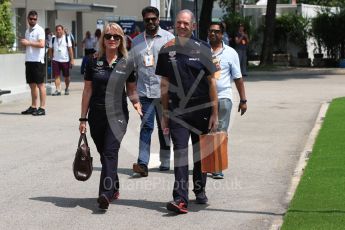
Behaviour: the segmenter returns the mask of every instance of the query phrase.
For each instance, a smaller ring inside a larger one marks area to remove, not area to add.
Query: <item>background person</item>
[[[52,62],[52,66],[53,76],[55,80],[56,91],[51,96],[61,96],[61,81],[60,77],[61,73],[63,74],[65,83],[65,89],[64,94],[69,95],[70,76],[69,69],[74,65],[73,46],[70,36],[68,36],[64,33],[64,29],[62,25],[56,25],[56,35],[51,40],[49,46],[48,54]]]
[[[125,120],[116,120],[117,124],[110,124],[106,112],[106,107],[105,100],[107,87],[111,74],[118,63],[127,58],[127,52],[124,34],[120,26],[114,22],[106,25],[104,30],[101,35],[99,57],[97,58],[91,58],[87,65],[84,78],[84,87],[81,106],[81,115],[79,129],[81,133],[86,133],[86,121],[89,122],[91,136],[94,141],[101,158],[102,168],[100,179],[99,192],[99,197],[97,201],[100,209],[108,209],[109,204],[113,199],[117,199],[119,195],[119,180],[117,172],[118,162],[118,155],[121,142],[126,130],[129,117],[126,95],[128,95],[136,110],[141,114],[141,110],[136,91],[134,74],[131,74],[123,87],[121,105],[113,105],[121,108],[124,116]],[[110,126],[115,125],[119,128],[118,133],[114,134]],[[121,75],[115,77],[126,77]]]
[[[82,42],[82,45],[84,49],[84,56],[82,60],[81,69],[81,74],[84,74],[86,65],[88,60],[89,60],[96,51],[95,48],[95,40],[91,35],[90,31],[87,31],[85,35],[85,37]]]
[[[93,36],[92,38],[90,31],[86,31],[84,39],[82,41],[82,46],[84,50],[84,55],[87,56],[94,53],[95,51],[95,40]]]
[[[148,165],[150,157],[151,136],[154,128],[154,121],[156,116],[160,146],[160,158],[161,164],[158,170],[165,171],[170,169],[170,142],[169,135],[166,135],[167,140],[165,140],[161,127],[160,117],[162,117],[160,105],[160,77],[155,74],[156,66],[159,52],[162,46],[174,37],[173,35],[159,26],[159,12],[157,8],[149,6],[142,9],[142,15],[145,27],[145,31],[137,36],[133,39],[131,53],[134,59],[137,77],[137,89],[142,107],[143,115],[140,129],[139,150],[138,162],[133,164],[133,171],[140,174],[142,176],[148,176]]]
[[[242,76],[247,76],[247,49],[249,41],[249,38],[247,33],[243,24],[240,24],[239,27],[238,32],[235,37],[236,49],[237,52],[239,56],[241,69]]]
[[[215,74],[217,86],[218,102],[218,120],[219,122],[218,126],[217,131],[227,132],[229,126],[231,111],[233,103],[232,94],[232,83],[234,80],[240,98],[240,102],[238,106],[238,110],[242,115],[246,112],[247,108],[246,100],[245,89],[240,69],[240,65],[238,55],[236,51],[232,48],[227,45],[222,41],[223,37],[224,29],[223,24],[218,22],[212,22],[209,28],[208,35],[208,39],[211,46],[213,57],[213,61],[216,65],[217,71]],[[212,177],[215,179],[223,179],[224,176],[222,172],[212,173]]]
[[[101,35],[101,31],[100,29],[96,29],[95,32],[94,37],[95,35],[94,39],[95,45],[94,43],[95,51],[98,52],[99,50],[99,43]]]
[[[25,34],[25,38],[20,41],[21,45],[25,46],[26,48],[25,64],[26,70],[26,82],[29,84],[31,92],[31,106],[26,110],[21,113],[24,114],[31,114],[35,116],[45,115],[46,91],[44,82],[45,70],[44,60],[45,54],[45,32],[43,28],[37,24],[38,16],[37,11],[29,11],[27,19],[29,26]],[[40,106],[37,110],[38,94],[40,98]]]

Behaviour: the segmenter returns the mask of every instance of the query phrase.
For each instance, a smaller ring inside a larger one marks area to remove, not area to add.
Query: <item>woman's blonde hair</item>
[[[101,57],[105,54],[105,52],[104,35],[105,33],[110,31],[111,29],[115,30],[116,34],[120,35],[123,38],[120,40],[120,44],[118,48],[119,53],[125,58],[129,57],[128,56],[128,52],[126,48],[126,38],[122,29],[117,23],[110,23],[106,25],[105,26],[101,34],[99,41],[99,53],[98,57],[100,58]]]

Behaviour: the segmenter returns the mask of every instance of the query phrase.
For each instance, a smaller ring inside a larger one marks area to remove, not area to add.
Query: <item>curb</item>
[[[303,150],[300,155],[298,162],[293,174],[290,184],[290,186],[287,192],[283,202],[289,205],[293,197],[299,183],[303,174],[305,168],[309,159],[314,144],[317,136],[324,120],[325,116],[330,104],[330,102],[324,102],[321,106],[319,113],[317,117],[313,128],[310,133],[306,143]],[[283,220],[284,216],[283,216],[273,220],[270,230],[279,230],[283,224]]]
[[[263,76],[261,75],[268,76],[277,76],[296,75],[302,75],[306,76],[319,75],[344,75],[345,73],[345,69],[343,68],[299,68],[288,67],[284,68],[278,69],[272,71],[262,70],[263,71],[253,70],[249,71],[249,77],[252,76]]]

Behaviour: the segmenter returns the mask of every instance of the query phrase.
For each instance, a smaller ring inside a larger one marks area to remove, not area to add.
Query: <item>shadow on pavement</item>
[[[24,116],[20,113],[17,113],[5,112],[0,112],[0,115],[13,115]]]
[[[139,177],[133,177],[133,172],[132,168],[118,168],[118,173],[121,174],[127,175],[134,178],[141,178]],[[171,169],[167,171],[161,171],[157,168],[150,168],[149,170],[149,174],[151,173],[168,174],[174,174],[174,170],[172,169]],[[93,167],[93,170],[97,171],[101,171],[101,167]],[[193,170],[189,170],[189,175],[193,175]]]
[[[56,197],[34,197],[28,199],[32,200],[53,203],[55,206],[63,208],[75,208],[78,206],[92,211],[92,214],[102,214],[105,212],[99,209],[98,210],[97,199],[95,198],[76,198]]]
[[[98,209],[96,198],[77,198],[55,197],[35,197],[29,199],[32,200],[53,203],[55,206],[63,208],[75,208],[78,206],[92,211],[92,214],[102,214],[106,212]],[[159,202],[144,200],[142,200],[118,199],[120,200],[113,201],[110,205],[117,205],[126,206],[145,209],[157,211],[163,213],[162,217],[172,217],[178,215],[171,212],[166,209],[166,202]],[[209,211],[222,212],[234,213],[253,214],[263,215],[280,216],[284,216],[285,213],[279,213],[260,211],[233,210],[207,208],[210,206],[207,204],[203,205],[195,204],[195,201],[191,200],[188,209],[189,212]],[[338,212],[343,212],[342,210]]]

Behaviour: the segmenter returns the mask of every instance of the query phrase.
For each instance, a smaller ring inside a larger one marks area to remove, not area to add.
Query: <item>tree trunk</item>
[[[276,8],[277,0],[269,0],[267,3],[266,15],[265,20],[265,27],[263,44],[261,54],[260,62],[260,66],[271,65],[273,64],[272,55],[273,54],[274,38],[275,25],[276,17]]]
[[[213,4],[214,0],[203,0],[200,16],[200,20],[198,25],[199,27],[199,37],[200,39],[205,41],[207,40],[207,36],[210,23],[211,23],[212,17]]]
[[[231,3],[231,9],[232,13],[235,13],[236,11],[236,0],[232,0]]]

